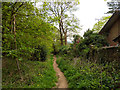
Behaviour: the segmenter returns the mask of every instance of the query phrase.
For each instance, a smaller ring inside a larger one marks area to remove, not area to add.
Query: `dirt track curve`
[[[55,72],[56,70],[56,75],[58,78],[58,82],[56,83],[56,87],[53,88],[68,88],[68,84],[66,79],[64,75],[58,67],[58,64],[56,62],[56,56],[54,56],[54,61],[53,65]]]

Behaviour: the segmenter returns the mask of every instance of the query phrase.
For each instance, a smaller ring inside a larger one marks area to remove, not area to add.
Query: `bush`
[[[95,49],[105,46],[109,45],[108,44],[104,36],[97,34],[99,33],[94,33],[93,30],[89,30],[85,32],[83,36],[84,38],[79,39],[79,43],[74,43],[73,46],[73,50],[75,54],[74,55],[78,57],[80,56],[84,56],[83,57],[87,55],[88,55],[88,54],[93,47]],[[74,37],[74,40],[76,40],[76,37]]]
[[[39,61],[45,61],[47,56],[47,51],[46,46],[43,45],[43,46],[38,45],[37,49],[36,47],[34,52],[33,56],[32,54],[34,60]]]
[[[41,61],[45,61],[47,56],[47,51],[46,46],[38,46],[38,49],[41,51],[40,56],[41,60],[40,58]]]
[[[68,53],[69,47],[70,46],[61,46],[61,48],[59,50],[59,55],[63,55]]]

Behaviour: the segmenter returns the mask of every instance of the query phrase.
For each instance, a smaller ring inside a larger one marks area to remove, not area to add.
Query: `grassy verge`
[[[16,64],[15,60],[10,59],[6,58],[3,58],[2,77],[2,87],[5,88],[51,88],[55,86],[55,82],[57,81],[56,74],[53,68],[53,56],[51,56],[50,59],[46,60],[45,62],[35,61],[30,61],[26,60],[20,61],[20,65],[22,72],[22,76],[24,80],[22,82],[20,79],[19,73],[18,73]]]
[[[80,60],[80,58],[76,58],[76,61],[71,58],[67,56],[65,57],[58,57],[57,60],[58,65],[62,72],[64,72],[64,74],[68,81],[69,87],[69,88],[73,88],[88,89],[113,89],[120,88],[119,86],[120,84],[120,65],[116,63],[117,64],[110,63],[112,64],[103,64],[105,65],[93,63]]]

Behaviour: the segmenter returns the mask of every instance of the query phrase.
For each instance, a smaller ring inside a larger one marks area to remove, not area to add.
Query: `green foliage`
[[[89,30],[85,32],[83,36],[83,38],[80,38],[78,43],[73,44],[72,49],[73,47],[73,55],[76,56],[80,56],[84,57],[85,56],[86,58],[87,54],[91,51],[89,50],[96,49],[97,49],[103,46],[107,46],[108,44],[104,36],[100,35],[97,33],[96,34],[93,30]],[[74,35],[74,43],[76,40],[77,42],[76,37],[79,37],[77,36],[75,37]]]
[[[111,16],[112,15],[108,16],[103,16],[102,19],[101,17],[97,23],[95,23],[95,25],[93,27],[94,32],[99,32],[103,27],[109,19]]]
[[[41,15],[40,17],[40,13],[36,7],[34,7],[32,2],[27,2],[23,3],[19,2],[11,3],[13,2],[3,2],[2,5],[3,5],[2,8],[3,13],[2,21],[3,37],[3,45],[2,43],[3,51],[3,56],[7,56],[15,58],[33,58],[32,54],[37,52],[36,47],[40,46],[43,48],[41,49],[44,53],[44,55],[43,56],[42,53],[39,53],[39,54],[35,57],[40,59],[40,56],[45,60],[46,55],[52,51],[52,48],[53,38],[55,35],[55,33],[52,33],[57,29],[53,29],[55,28],[53,25],[46,22],[45,21]],[[16,43],[17,49],[15,49],[15,34],[13,28],[13,17],[14,13],[16,14],[15,19],[16,25],[15,23],[16,35]],[[12,13],[12,12],[14,8],[17,12]],[[20,7],[20,6],[22,3],[23,5]],[[17,9],[19,6],[19,9],[17,10]],[[12,10],[12,8],[9,7],[13,7],[13,8]]]
[[[24,60],[19,63],[21,63],[20,66],[22,74],[23,80],[22,82],[20,79],[20,77],[18,73],[16,64],[15,60],[14,60],[10,58],[9,59],[7,58],[3,58],[3,62],[2,75],[3,76],[2,79],[2,87],[5,88],[51,88],[55,86],[55,83],[57,80],[56,74],[53,68],[53,56],[52,56],[48,58],[51,58],[45,61],[46,62],[34,61],[30,61],[30,60],[28,61]]]
[[[6,65],[4,66],[3,67],[3,87],[8,88],[34,88],[53,88],[51,87],[55,86],[55,81],[56,79],[55,72],[53,69],[52,65],[52,61],[48,60],[47,57],[50,53],[52,50],[53,38],[55,38],[55,34],[56,30],[54,26],[46,21],[45,19],[38,8],[35,7],[33,2],[2,2],[2,31],[3,35],[2,40],[2,50],[3,54],[2,54],[4,58],[7,58],[7,60],[5,60]],[[21,72],[22,73],[18,72],[18,67],[16,66],[20,66]],[[21,75],[22,75],[24,80],[22,81],[20,81]],[[18,63],[14,62],[18,59]],[[40,61],[44,61],[45,62],[40,62]],[[32,59],[33,61],[30,60]]]
[[[36,48],[35,49],[32,55],[32,60],[37,61],[45,61],[47,57],[47,50],[45,46],[40,46],[40,45]]]
[[[59,26],[59,29],[57,29],[60,34],[59,35],[61,39],[60,38],[61,45],[64,45],[63,40],[65,40],[65,46],[67,43],[67,38],[68,34],[71,34],[71,32],[78,32],[76,31],[82,28],[79,27],[79,23],[77,18],[75,18],[74,14],[70,12],[75,11],[77,10],[76,6],[80,3],[76,2],[64,2],[60,1],[62,2],[45,2],[42,4],[42,8],[41,12],[43,13],[45,18],[47,17],[47,19],[49,22]],[[67,13],[69,12],[70,14]]]
[[[80,35],[73,35],[74,41],[73,39],[73,44],[75,44],[79,43],[82,38]]]
[[[54,41],[52,47],[53,47],[53,51],[51,52],[55,55],[58,54],[59,50],[59,49],[61,46],[60,42],[60,38],[59,34],[58,29],[57,27],[54,28],[55,30],[54,34],[55,32],[55,38],[54,36],[53,41]]]
[[[66,46],[61,46],[59,50],[59,55],[63,55],[68,53],[69,49],[70,49],[68,45],[64,45]]]
[[[43,47],[39,46],[38,49],[40,49],[41,53],[40,52],[41,61],[45,61],[47,56],[47,51],[45,46],[41,46]]]
[[[84,43],[87,45],[91,45],[89,44],[94,45],[98,47],[101,47],[107,45],[108,45],[106,40],[104,36],[97,34],[99,33],[95,33],[91,30],[89,30],[85,32],[83,36],[84,38]]]
[[[66,57],[59,57],[57,60],[57,62],[60,68],[64,74],[67,79],[69,86],[69,88],[73,88],[88,89],[114,89],[118,87],[119,87],[119,85],[120,81],[119,83],[120,76],[119,69],[115,69],[114,63],[107,64],[101,65],[103,64],[98,64],[87,62],[83,60],[79,60],[81,59],[79,58],[76,59],[76,64],[74,60],[73,61],[73,56],[70,60],[70,55],[68,58],[68,56]],[[117,68],[119,68],[119,66],[117,63]]]

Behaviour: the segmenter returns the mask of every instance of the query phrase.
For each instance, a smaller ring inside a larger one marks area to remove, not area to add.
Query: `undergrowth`
[[[66,57],[58,57],[57,60],[58,65],[62,72],[64,72],[64,74],[68,81],[69,87],[69,88],[73,88],[88,89],[113,89],[120,88],[120,65],[116,63],[117,64],[110,63],[112,64],[98,64],[90,62],[85,62],[87,61],[80,60],[80,58],[70,58],[70,55],[69,57],[65,56]]]
[[[10,59],[6,58],[3,58],[3,62],[2,75],[2,87],[5,88],[51,88],[55,86],[55,82],[57,81],[56,74],[53,68],[53,56],[51,56],[50,59],[49,59],[44,62],[36,61],[32,61],[26,60],[20,61],[20,67],[22,71],[21,71],[22,73],[23,81],[21,81],[20,76],[18,72],[15,60]]]

